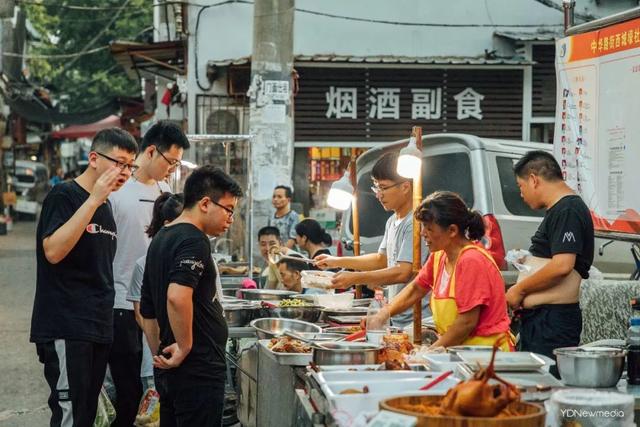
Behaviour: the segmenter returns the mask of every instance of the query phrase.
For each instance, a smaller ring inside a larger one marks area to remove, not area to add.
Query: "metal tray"
[[[384,371],[384,364],[370,364],[366,365],[318,365],[317,367],[320,372],[355,372],[353,371],[361,372],[380,371]],[[427,367],[423,364],[409,364],[412,371],[427,371]]]
[[[328,320],[332,321],[339,324],[359,324],[361,320],[365,315],[361,316],[328,316]]]
[[[360,331],[363,329],[353,330],[352,331],[353,326],[333,326],[335,327],[330,327],[324,328],[324,332],[327,333],[335,333],[347,335],[355,333]]]
[[[268,348],[268,343],[272,340],[259,340],[259,344],[263,347],[267,354],[271,359],[276,361],[279,365],[296,366],[305,366],[309,365],[312,360],[312,353],[280,353],[274,352]]]
[[[523,371],[537,371],[546,365],[546,361],[534,353],[526,352],[497,352],[496,354],[494,367],[496,371],[506,372]],[[482,367],[486,367],[490,363],[492,352],[476,351],[460,351],[451,359],[454,361],[454,357],[467,365],[470,369],[474,370],[478,369],[478,362]]]

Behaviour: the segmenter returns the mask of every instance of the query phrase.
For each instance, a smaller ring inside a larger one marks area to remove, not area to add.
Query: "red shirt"
[[[509,331],[510,320],[508,316],[504,282],[499,271],[486,256],[478,250],[470,249],[463,252],[459,258],[455,268],[455,301],[459,313],[465,313],[479,306],[481,307],[478,323],[470,336],[486,336]],[[451,280],[444,289],[440,290],[440,280],[447,258],[445,253],[442,254],[436,278],[433,274],[434,257],[432,253],[416,278],[416,284],[428,291],[433,291],[434,298],[448,298]]]

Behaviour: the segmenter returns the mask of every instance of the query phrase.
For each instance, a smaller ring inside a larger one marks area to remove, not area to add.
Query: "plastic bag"
[[[529,251],[521,249],[512,249],[507,252],[505,259],[508,263],[510,263],[519,271],[525,273],[530,273],[533,267],[522,264],[527,257],[532,255]]]
[[[98,397],[98,404],[96,413],[96,417],[93,424],[93,427],[109,427],[116,417],[116,413],[115,409],[108,396],[104,387],[103,386]]]
[[[159,427],[160,409],[159,394],[154,388],[149,388],[142,397],[135,420],[134,425],[138,427]]]

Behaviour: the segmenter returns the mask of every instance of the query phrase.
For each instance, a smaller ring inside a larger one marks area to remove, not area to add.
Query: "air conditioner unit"
[[[203,134],[222,134],[226,135],[239,134],[245,134],[248,132],[249,118],[249,109],[242,106],[205,106],[199,107],[198,126],[198,133]]]

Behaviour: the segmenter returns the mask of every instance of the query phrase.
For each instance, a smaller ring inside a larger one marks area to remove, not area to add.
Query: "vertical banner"
[[[591,210],[596,230],[640,234],[640,117],[640,24],[640,18],[609,26],[600,30],[567,37],[556,41],[557,98],[554,153],[561,166],[566,182],[581,195]]]

